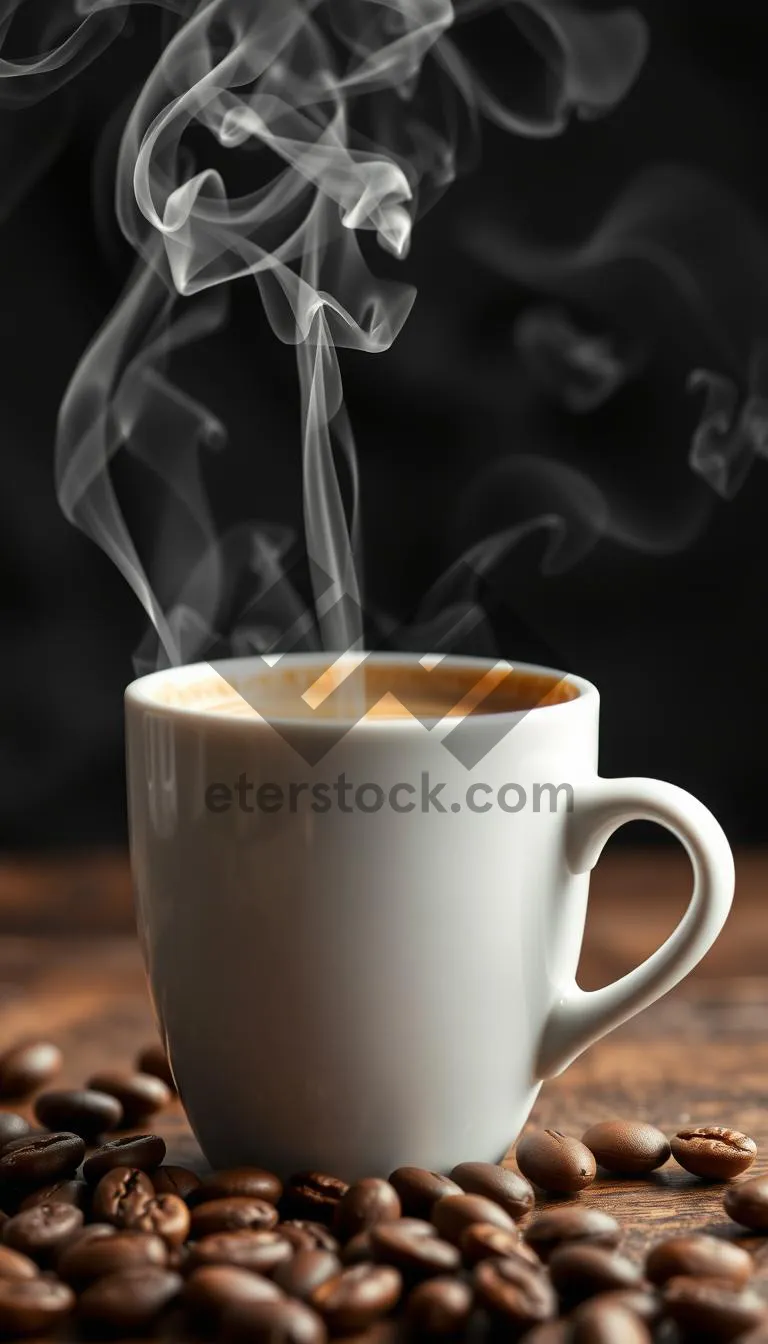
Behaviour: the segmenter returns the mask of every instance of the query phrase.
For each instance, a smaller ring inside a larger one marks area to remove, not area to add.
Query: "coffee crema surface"
[[[431,666],[386,664],[363,661],[351,669],[348,663],[296,665],[281,671],[279,665],[230,682],[217,675],[187,684],[163,688],[162,702],[180,707],[234,717],[264,716],[271,720],[306,718],[389,720],[414,718],[425,720],[526,711],[534,708],[565,703],[578,697],[578,689],[566,680],[549,674],[516,670],[508,664]]]

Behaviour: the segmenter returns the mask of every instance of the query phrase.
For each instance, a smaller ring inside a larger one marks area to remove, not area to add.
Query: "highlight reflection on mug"
[[[514,781],[497,786],[475,781],[464,791],[460,799],[445,798],[446,781],[433,782],[428,771],[423,771],[418,784],[402,780],[385,789],[379,784],[368,781],[358,783],[348,779],[343,771],[334,781],[295,781],[284,784],[269,782],[253,783],[244,771],[230,784],[222,781],[209,783],[205,791],[205,809],[214,815],[223,814],[235,809],[247,814],[288,812],[293,813],[308,809],[317,814],[332,812],[374,814],[386,809],[398,814],[423,813],[454,814],[466,811],[476,814],[484,814],[497,809],[514,815],[528,808],[534,812],[572,812],[574,807],[573,786],[567,783],[535,783],[528,789]]]

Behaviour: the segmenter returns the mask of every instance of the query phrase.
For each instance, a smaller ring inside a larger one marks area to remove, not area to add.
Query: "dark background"
[[[651,49],[638,83],[606,119],[573,123],[560,138],[532,141],[484,127],[481,160],[417,226],[412,254],[399,270],[420,289],[415,311],[390,355],[343,359],[347,399],[357,437],[362,483],[368,608],[408,622],[427,589],[466,548],[489,534],[545,513],[563,519],[559,551],[546,550],[552,534],[539,528],[513,546],[481,591],[503,655],[542,656],[597,681],[603,695],[602,772],[662,776],[694,791],[718,814],[734,843],[765,840],[761,770],[764,749],[766,464],[761,458],[759,342],[768,334],[768,187],[765,158],[767,13],[754,4],[660,1],[637,6],[649,21]],[[164,19],[140,6],[126,33],[73,82],[36,108],[0,110],[0,163],[5,165],[0,282],[4,322],[0,374],[4,466],[0,496],[0,847],[16,850],[110,842],[124,837],[122,697],[145,626],[142,610],[109,559],[61,517],[54,490],[53,447],[58,407],[79,356],[114,304],[131,267],[131,252],[112,217],[113,159],[125,112],[161,48]],[[236,285],[228,328],[184,353],[174,373],[227,424],[230,446],[209,463],[217,509],[298,525],[300,518],[299,422],[292,352],[275,343],[251,284]],[[697,367],[729,378],[739,397],[718,447],[734,454],[726,482],[693,469],[688,458],[705,400],[685,387]],[[639,203],[634,245],[619,264],[585,264],[576,251],[629,188]],[[565,249],[566,265],[530,259],[531,242]],[[600,394],[606,367],[618,371],[616,392]],[[600,403],[585,411],[578,398],[585,381]],[[672,164],[671,177],[641,176]],[[488,60],[498,57],[489,28]],[[378,254],[378,269],[397,266]]]

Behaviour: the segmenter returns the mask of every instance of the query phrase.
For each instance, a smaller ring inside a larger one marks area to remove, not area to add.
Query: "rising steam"
[[[287,647],[361,648],[364,639],[356,446],[344,402],[338,350],[384,354],[398,337],[416,298],[412,286],[379,277],[370,266],[370,239],[391,257],[405,263],[416,221],[454,181],[485,117],[514,135],[556,135],[574,118],[605,114],[628,93],[642,66],[647,46],[645,23],[631,8],[600,12],[561,0],[251,0],[160,0],[173,33],[128,115],[119,152],[115,197],[119,225],[137,254],[136,270],[117,306],[80,361],[61,407],[56,450],[58,492],[65,514],[108,552],[142,602],[170,663],[204,656],[223,639],[238,651]],[[263,523],[218,537],[205,501],[204,458],[224,445],[226,428],[201,405],[167,381],[171,352],[216,330],[226,320],[228,284],[244,277],[254,280],[273,333],[296,351],[303,461],[305,545],[314,592],[313,617],[285,575],[286,536]],[[7,43],[13,47],[20,0],[0,5],[0,100],[13,106],[36,102],[80,73],[122,30],[128,6],[111,0],[50,0],[35,52],[6,59]],[[152,472],[170,504],[165,527],[150,556],[143,554],[118,498],[112,469],[119,453]],[[530,63],[529,77],[518,86],[506,67],[504,44],[479,40],[488,24]],[[622,378],[604,351],[599,381],[617,385]],[[490,564],[499,542],[471,564]]]

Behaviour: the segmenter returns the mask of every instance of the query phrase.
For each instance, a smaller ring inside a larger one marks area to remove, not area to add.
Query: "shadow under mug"
[[[585,679],[537,668],[515,669],[566,686],[569,698],[525,710],[472,715],[462,722],[463,753],[451,748],[456,719],[425,723],[407,716],[346,723],[308,713],[291,724],[211,710],[207,697],[212,678],[229,687],[318,665],[317,655],[285,655],[271,672],[260,657],[176,668],[141,678],[126,691],[130,829],[138,926],[158,1022],[189,1119],[207,1158],[215,1168],[255,1163],[283,1174],[312,1167],[352,1179],[409,1164],[447,1171],[462,1160],[499,1160],[524,1124],[543,1080],[558,1073],[586,1047],[669,990],[694,967],[716,939],[730,909],[734,883],[733,857],[721,828],[701,802],[671,784],[641,778],[601,779],[597,773],[599,694]],[[690,855],[694,881],[690,904],[677,929],[649,959],[611,986],[583,993],[575,981],[586,916],[589,875],[611,833],[633,818],[655,821],[675,834]],[[416,665],[416,658],[371,655],[371,665],[397,672]],[[492,665],[477,659],[443,659],[439,667],[482,674]],[[333,782],[347,781],[346,807]]]

